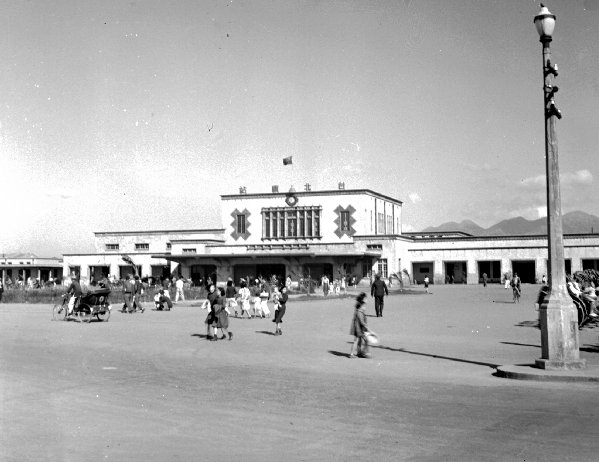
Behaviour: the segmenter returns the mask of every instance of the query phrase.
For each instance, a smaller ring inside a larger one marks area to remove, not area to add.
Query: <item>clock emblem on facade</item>
[[[287,205],[292,207],[296,205],[298,201],[298,199],[295,195],[291,194],[286,197],[285,201]]]

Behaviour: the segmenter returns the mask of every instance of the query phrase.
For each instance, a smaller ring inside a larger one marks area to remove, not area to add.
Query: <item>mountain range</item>
[[[485,229],[469,219],[461,222],[448,222],[436,227],[428,227],[421,232],[437,232],[460,231],[476,236],[528,235],[542,235],[547,233],[547,222],[546,218],[542,218],[535,220],[528,220],[520,216],[505,220]],[[599,217],[580,211],[574,211],[563,214],[563,230],[564,234],[574,234],[599,233]]]

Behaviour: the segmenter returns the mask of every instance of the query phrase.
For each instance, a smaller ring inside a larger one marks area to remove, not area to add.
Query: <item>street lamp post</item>
[[[562,117],[555,104],[554,96],[558,89],[552,82],[557,75],[557,66],[551,63],[550,43],[555,25],[556,17],[541,3],[541,9],[534,19],[534,23],[540,36],[543,51],[544,105],[545,131],[545,148],[547,195],[548,269],[549,294],[540,308],[542,357],[536,360],[536,366],[543,369],[562,370],[581,369],[585,367],[585,361],[579,358],[579,347],[577,311],[567,291],[565,273],[561,202],[558,156],[558,148],[556,132],[556,121]]]

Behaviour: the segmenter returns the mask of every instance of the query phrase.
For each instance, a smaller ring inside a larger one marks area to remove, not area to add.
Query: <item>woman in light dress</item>
[[[250,311],[250,292],[245,281],[241,281],[240,291],[239,289],[238,295],[241,311],[240,317],[243,318],[244,313],[247,314],[248,319],[251,318]]]
[[[270,294],[265,284],[261,284],[260,299],[260,308],[262,317],[270,318],[270,311],[267,303],[270,298]]]

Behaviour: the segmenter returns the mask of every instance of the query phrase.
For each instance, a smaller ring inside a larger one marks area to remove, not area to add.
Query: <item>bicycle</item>
[[[59,321],[66,320],[68,311],[69,294],[64,294],[62,297],[62,303],[58,304],[54,304],[52,310],[52,321]]]
[[[75,320],[88,323],[95,317],[100,321],[106,322],[110,318],[111,308],[108,300],[108,296],[111,290],[105,288],[101,288],[90,292],[77,298],[70,316],[68,313],[68,306],[70,298],[69,294],[62,295],[62,304],[55,304],[52,309],[52,320],[56,321],[61,320]]]
[[[521,294],[520,289],[517,287],[513,287],[513,302],[515,303],[519,303],[520,298]]]

